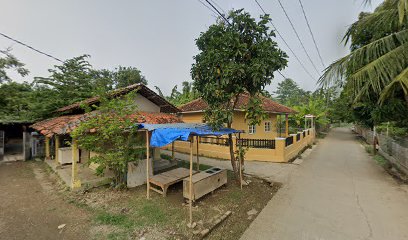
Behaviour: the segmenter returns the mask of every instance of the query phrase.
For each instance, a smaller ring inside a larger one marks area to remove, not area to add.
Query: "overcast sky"
[[[100,0],[0,0],[2,12],[0,16],[0,31],[32,46],[61,59],[67,59],[84,54],[91,55],[90,63],[96,68],[112,69],[120,65],[138,67],[146,77],[150,87],[159,86],[165,94],[169,94],[173,86],[187,80],[191,80],[190,70],[194,55],[198,52],[194,40],[215,21],[214,14],[197,0],[118,0],[114,1]],[[362,6],[363,0],[302,0],[325,64],[327,65],[347,53],[348,49],[340,43],[347,27],[356,20],[360,11],[370,11],[382,1],[372,0],[372,6]],[[318,76],[302,49],[277,0],[257,0],[271,16],[277,28],[314,77],[314,80],[308,76],[280,39],[276,39],[279,45],[289,56],[289,64],[282,74],[295,80],[302,87],[308,90],[315,90]],[[53,67],[57,62],[0,36],[0,48],[13,47],[12,53],[24,63],[31,73],[24,79],[18,78],[19,81],[30,81],[36,76],[48,76],[48,69]],[[303,16],[298,0],[281,0],[319,71],[323,70]],[[219,6],[226,10],[243,8],[257,19],[262,12],[253,0],[216,0]],[[266,88],[272,92],[283,78],[277,74],[272,85]]]

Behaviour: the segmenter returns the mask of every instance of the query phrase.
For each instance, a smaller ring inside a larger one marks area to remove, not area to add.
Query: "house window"
[[[270,132],[271,130],[271,122],[265,122],[265,124],[264,128],[265,132]]]
[[[249,128],[249,134],[255,134],[256,132],[256,126],[254,125],[250,125],[248,126]]]

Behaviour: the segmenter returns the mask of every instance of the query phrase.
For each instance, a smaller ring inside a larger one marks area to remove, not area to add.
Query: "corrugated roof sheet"
[[[265,97],[261,97],[262,99],[262,106],[264,111],[276,113],[285,113],[292,114],[296,113],[296,111],[288,107],[278,103],[270,99]],[[188,112],[203,111],[207,109],[208,105],[203,99],[199,98],[183,105],[179,107],[182,113],[183,112]],[[250,98],[249,94],[246,93],[244,94],[239,95],[238,100],[236,106],[236,110],[240,110],[245,109],[245,108],[249,102]]]

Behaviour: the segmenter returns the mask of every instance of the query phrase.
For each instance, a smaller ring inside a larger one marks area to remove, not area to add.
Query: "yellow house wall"
[[[285,138],[275,138],[275,149],[248,148],[245,157],[245,161],[258,161],[281,162],[288,162],[299,154],[303,149],[312,144],[315,139],[313,129],[310,129],[310,134],[305,136],[304,139],[302,134],[300,134],[301,137],[299,141],[296,141],[296,136],[294,136],[294,141],[292,145],[285,147]],[[222,159],[226,160],[230,159],[229,150],[229,146],[224,146],[212,144],[208,144],[200,143],[199,148],[199,155],[207,157]],[[175,151],[183,153],[190,153],[190,143],[182,141],[175,141]],[[193,154],[196,155],[196,142],[193,146]],[[167,145],[164,149],[171,150],[171,145]]]
[[[277,133],[277,115],[272,113],[269,114],[268,118],[261,122],[261,124],[256,126],[256,131],[253,135],[248,133],[248,123],[245,119],[245,112],[241,112],[235,111],[233,118],[232,128],[245,131],[246,132],[241,134],[241,138],[258,139],[273,139],[278,136]],[[198,112],[196,113],[182,113],[181,117],[184,122],[189,123],[203,123],[203,112]],[[271,122],[271,132],[265,132],[265,122],[269,122],[267,121]]]
[[[182,113],[181,117],[184,122],[187,123],[203,123],[203,113],[199,112],[197,113]]]
[[[294,141],[293,144],[287,147],[285,147],[285,161],[288,161],[296,157],[299,153],[301,151],[309,145],[313,144],[315,137],[313,129],[310,129],[310,133],[309,135],[305,134],[307,135],[303,138],[303,134],[300,134],[300,141],[296,141],[296,134],[290,134],[294,137]]]

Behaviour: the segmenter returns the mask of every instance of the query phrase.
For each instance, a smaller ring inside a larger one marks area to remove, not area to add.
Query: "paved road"
[[[290,179],[257,217],[241,238],[243,240],[269,239],[274,240],[352,240],[356,239],[403,240],[408,239],[408,195],[407,186],[398,184],[380,167],[376,164],[355,139],[354,135],[347,129],[334,129],[304,161],[300,166],[291,173]]]

